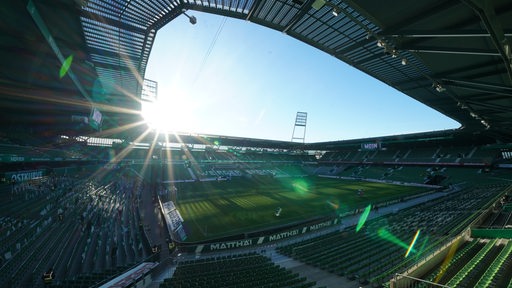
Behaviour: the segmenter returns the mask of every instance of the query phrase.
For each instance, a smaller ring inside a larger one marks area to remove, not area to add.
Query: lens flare
[[[441,263],[441,268],[439,273],[436,277],[434,281],[436,283],[438,283],[443,276],[447,269],[457,250],[459,245],[460,239],[456,241],[451,245],[449,250],[442,264]]]
[[[368,217],[371,210],[371,204],[369,204],[365,209],[361,215],[360,219],[359,220],[356,228],[356,232],[357,232],[362,228]]]
[[[408,245],[398,238],[392,234],[384,228],[380,228],[377,233],[378,236],[383,239],[399,246],[405,249],[409,249],[409,245]],[[411,250],[414,252],[415,252],[415,250]]]
[[[408,257],[416,242],[420,232],[420,230],[417,230],[417,231],[413,239],[410,244],[410,246],[409,246],[405,255],[405,257]]]
[[[339,204],[334,203],[328,200],[325,202],[330,205],[333,209],[337,210],[339,208]]]
[[[60,69],[59,74],[60,78],[63,78],[67,73],[72,63],[73,59],[73,55],[69,55],[62,64],[61,68]]]
[[[294,191],[299,193],[302,194],[309,192],[309,185],[306,181],[301,179],[298,179],[293,181],[292,186]]]
[[[428,241],[428,237],[427,235],[424,239],[423,243],[422,243],[421,247],[416,255],[416,260],[418,259],[421,254],[425,251],[425,247]]]

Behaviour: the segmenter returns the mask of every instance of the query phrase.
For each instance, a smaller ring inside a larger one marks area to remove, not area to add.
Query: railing
[[[419,282],[428,284],[431,286],[440,287],[444,287],[449,288],[452,286],[444,285],[440,284],[425,280],[410,276],[409,276],[402,274],[396,273],[393,279],[395,284],[391,284],[390,288],[396,288],[400,287],[396,284],[398,280],[398,277],[403,277],[401,278],[410,279]]]
[[[462,227],[467,227],[463,231],[447,242],[424,257],[417,261],[412,265],[407,268],[403,273],[399,274],[397,273],[391,281],[391,287],[401,287],[392,285],[397,285],[396,281],[400,281],[399,275],[404,275],[411,279],[410,274],[422,265],[426,263],[439,253],[450,246],[457,241],[463,238],[469,238],[471,235],[471,227],[478,223],[482,221],[482,219],[490,209],[492,209],[491,205],[495,202],[506,193],[512,190],[512,185],[506,188],[481,206],[485,207],[489,207],[483,212],[479,210],[471,214],[471,216],[466,218],[469,220],[474,219],[468,224],[467,221],[463,221],[453,228],[452,230],[456,231]],[[440,245],[448,238],[443,238],[429,247],[435,247],[436,245]],[[479,217],[475,216],[480,213]]]

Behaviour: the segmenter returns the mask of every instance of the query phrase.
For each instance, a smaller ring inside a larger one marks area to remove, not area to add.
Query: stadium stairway
[[[167,249],[166,236],[168,233],[165,227],[165,222],[158,206],[157,198],[152,195],[149,191],[143,191],[141,194],[141,218],[147,234],[150,245],[152,247],[156,245],[161,247],[160,252],[160,259],[169,259],[169,250]]]
[[[350,281],[345,278],[339,276],[311,266],[295,260],[286,256],[280,254],[276,252],[272,252],[266,255],[270,256],[273,262],[278,265],[282,267],[290,270],[295,273],[297,273],[302,277],[306,277],[309,281],[316,282],[316,287],[339,287],[356,288],[362,286],[356,281]]]

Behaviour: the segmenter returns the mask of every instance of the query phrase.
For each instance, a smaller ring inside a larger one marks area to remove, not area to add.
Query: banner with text
[[[43,170],[24,170],[26,171],[7,172],[5,173],[4,180],[12,183],[20,183],[26,181],[32,180],[39,179],[45,176],[45,171]]]
[[[228,241],[204,244],[202,244],[195,246],[185,246],[181,248],[196,253],[215,252],[229,250],[231,249],[244,248],[257,245],[263,245],[301,235],[305,234],[338,224],[339,222],[337,218],[317,223],[311,224],[281,232],[276,233],[263,236],[239,240]]]

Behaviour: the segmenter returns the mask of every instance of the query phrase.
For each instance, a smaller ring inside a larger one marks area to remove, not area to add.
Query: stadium
[[[1,4],[0,135],[0,287],[400,287],[512,287],[512,100],[512,2],[505,0],[394,1],[282,0],[177,0],[11,0]],[[145,77],[148,63],[158,31],[181,16],[194,25],[202,20],[193,13],[205,13],[243,20],[274,30],[326,53],[392,88],[462,124],[459,128],[435,131],[317,142],[306,142],[307,112],[297,112],[291,141],[220,135],[162,132],[149,127],[141,114],[142,104],[158,100],[158,83]]]

